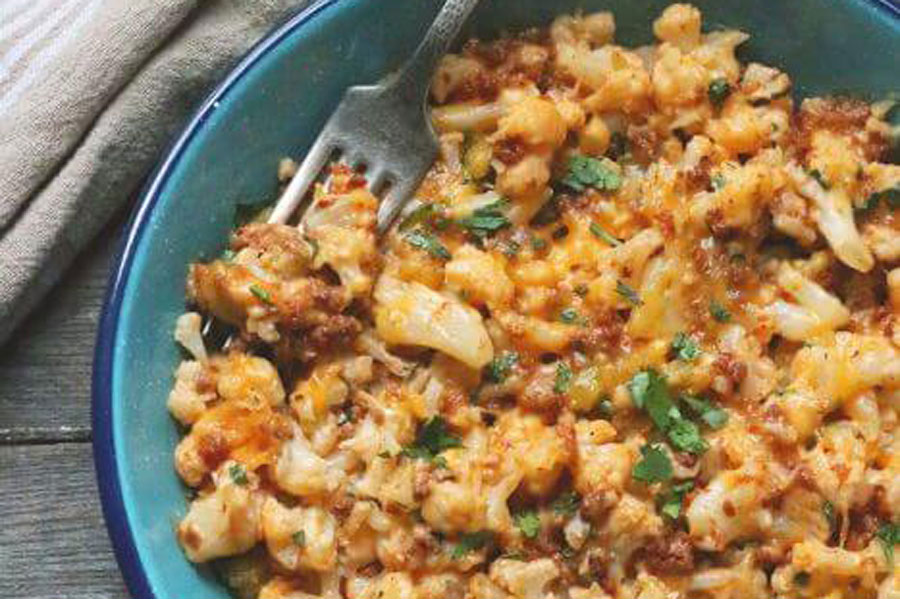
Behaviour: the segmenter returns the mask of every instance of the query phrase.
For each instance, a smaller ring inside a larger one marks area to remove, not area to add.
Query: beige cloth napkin
[[[0,0],[0,345],[52,286],[71,262],[116,211],[131,199],[165,146],[207,92],[257,40],[308,0]]]

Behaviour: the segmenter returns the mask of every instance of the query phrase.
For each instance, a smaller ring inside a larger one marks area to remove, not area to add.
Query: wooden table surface
[[[111,224],[7,345],[0,348],[0,566],[0,599],[127,599],[128,595],[116,565],[101,514],[92,459],[90,417],[90,378],[95,335],[110,263],[124,219],[120,218]]]

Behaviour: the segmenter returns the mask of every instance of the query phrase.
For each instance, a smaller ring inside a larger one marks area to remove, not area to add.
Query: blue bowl
[[[95,460],[105,517],[119,564],[132,595],[139,599],[223,599],[229,595],[211,576],[187,562],[176,542],[172,529],[185,511],[185,491],[173,469],[173,451],[179,435],[164,406],[179,353],[171,338],[173,323],[184,307],[184,283],[188,262],[219,254],[224,248],[236,204],[273,198],[276,191],[275,169],[280,157],[301,157],[348,85],[377,81],[410,54],[438,9],[439,0],[320,0],[263,39],[207,99],[150,179],[128,228],[111,282],[100,326],[93,377],[93,427]],[[845,92],[875,97],[897,90],[897,58],[900,54],[900,8],[887,0],[698,0],[707,27],[738,27],[752,34],[741,56],[778,66],[791,74],[798,95]],[[483,36],[549,23],[556,13],[610,8],[616,14],[619,41],[629,45],[651,42],[651,21],[670,0],[482,0],[467,33]]]

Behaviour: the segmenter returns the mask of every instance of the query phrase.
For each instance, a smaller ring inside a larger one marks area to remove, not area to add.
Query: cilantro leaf
[[[473,533],[465,533],[461,535],[457,544],[451,551],[451,558],[455,560],[462,558],[468,553],[482,548],[492,540],[492,534],[488,531],[480,531]]]
[[[643,304],[638,294],[633,288],[620,280],[617,280],[616,293],[633,306],[639,306]]]
[[[253,295],[265,304],[272,305],[273,303],[270,293],[267,290],[256,284],[252,284],[248,287],[252,295]]]
[[[559,495],[550,505],[555,514],[566,516],[574,514],[579,509],[580,503],[580,497],[573,490]]]
[[[439,416],[435,416],[426,422],[419,431],[415,443],[403,448],[402,454],[412,459],[420,459],[434,463],[437,467],[446,467],[446,461],[441,462],[442,458],[437,455],[445,450],[462,446],[462,441],[448,432],[446,422]]]
[[[893,563],[894,555],[894,546],[900,543],[900,523],[884,523],[875,534],[881,543],[885,555],[888,562]]]
[[[726,78],[716,78],[711,81],[708,87],[708,96],[711,103],[717,108],[721,108],[725,101],[732,92],[731,86]]]
[[[434,236],[421,230],[413,230],[405,236],[405,240],[412,246],[425,251],[434,257],[445,260],[449,260],[453,257],[444,245]]]
[[[702,353],[698,345],[694,339],[683,332],[679,332],[674,336],[672,343],[672,350],[679,359],[686,361],[690,361],[698,357]]]
[[[537,512],[532,510],[528,510],[514,515],[514,520],[516,527],[520,529],[523,534],[526,538],[533,539],[537,537],[541,529],[541,521]]]
[[[669,428],[672,422],[672,418],[677,409],[671,398],[665,379],[654,370],[645,370],[636,374],[627,385],[633,402],[638,408],[646,411],[656,426],[664,432]]]
[[[571,386],[573,375],[571,368],[564,362],[557,362],[556,373],[554,388],[554,393],[559,394],[564,394],[568,392]]]
[[[512,371],[517,364],[519,359],[518,353],[510,351],[505,351],[496,357],[486,366],[485,373],[485,378],[492,383],[502,383]]]
[[[696,424],[688,420],[679,418],[673,421],[672,425],[667,431],[667,436],[673,447],[677,449],[695,455],[703,454],[709,447],[708,443],[703,439]]]
[[[731,319],[731,314],[726,307],[714,298],[709,305],[709,309],[710,313],[715,320],[721,323],[728,323]]]
[[[476,209],[471,216],[465,217],[456,221],[458,225],[477,238],[482,238],[487,237],[496,232],[507,227],[511,226],[511,222],[502,210],[509,202],[504,199],[500,199],[492,204]]]
[[[301,530],[293,533],[291,537],[295,545],[303,548],[306,544],[306,538],[305,531]]]
[[[657,503],[662,514],[671,520],[676,520],[680,517],[684,499],[687,494],[694,488],[694,482],[690,480],[684,482],[675,484],[666,492],[657,497]]]
[[[894,187],[875,192],[869,195],[864,204],[857,209],[858,212],[867,212],[876,208],[883,201],[892,209],[900,208],[900,185]]]
[[[234,484],[241,486],[246,486],[249,482],[245,468],[240,464],[234,463],[229,466],[228,471],[229,476]]]
[[[602,160],[579,154],[574,154],[569,159],[567,173],[561,181],[565,185],[577,192],[581,192],[590,187],[602,191],[616,191],[622,186],[622,178],[618,166],[612,160],[606,159]]]
[[[641,448],[642,459],[632,468],[632,477],[636,480],[649,484],[669,480],[673,474],[673,468],[671,463],[661,445],[646,445]]]
[[[431,203],[427,203],[419,206],[410,212],[400,223],[398,227],[400,231],[406,231],[418,225],[432,225],[436,219],[443,218],[441,208],[435,204]]]
[[[812,169],[808,171],[809,176],[813,178],[824,190],[829,190],[831,187],[830,183],[826,180],[823,174],[820,170],[816,169]]]
[[[681,401],[685,403],[691,412],[698,417],[712,429],[718,429],[724,426],[728,420],[728,413],[723,409],[713,405],[711,402],[701,397],[689,395],[681,395]]]
[[[833,504],[830,500],[825,500],[822,505],[822,511],[825,518],[829,525],[830,530],[833,534],[837,527],[837,519],[835,509]]]
[[[726,185],[726,181],[725,177],[720,172],[711,176],[710,181],[713,190],[717,191],[721,189]]]
[[[610,234],[599,225],[592,222],[589,227],[590,232],[596,237],[602,240],[612,246],[618,246],[622,244],[622,241]]]
[[[579,314],[575,309],[570,307],[564,309],[560,312],[559,317],[560,322],[567,324],[574,324],[582,322],[582,318]]]

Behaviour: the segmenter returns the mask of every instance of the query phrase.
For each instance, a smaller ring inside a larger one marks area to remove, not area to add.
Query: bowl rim
[[[289,36],[311,21],[325,9],[342,0],[315,0],[267,34],[250,49],[238,63],[201,103],[180,133],[165,151],[144,185],[123,233],[112,264],[97,333],[92,374],[91,414],[93,459],[104,519],[115,557],[127,589],[132,596],[142,599],[157,599],[136,547],[135,534],[127,514],[118,474],[116,451],[112,417],[113,401],[112,381],[115,346],[124,294],[137,247],[146,231],[146,226],[160,195],[175,167],[190,143],[215,109],[218,102],[261,60]],[[900,19],[900,0],[862,0],[896,19]]]
[[[324,10],[341,0],[315,0],[262,37],[200,104],[180,133],[162,154],[162,158],[145,183],[120,240],[111,268],[96,338],[91,385],[91,414],[93,459],[104,520],[118,566],[131,596],[142,599],[158,598],[148,577],[136,547],[135,532],[128,517],[118,474],[116,444],[113,428],[113,378],[115,346],[124,295],[136,250],[146,230],[146,226],[163,189],[186,149],[213,112],[221,99],[239,83],[250,70],[289,36],[310,22]]]

